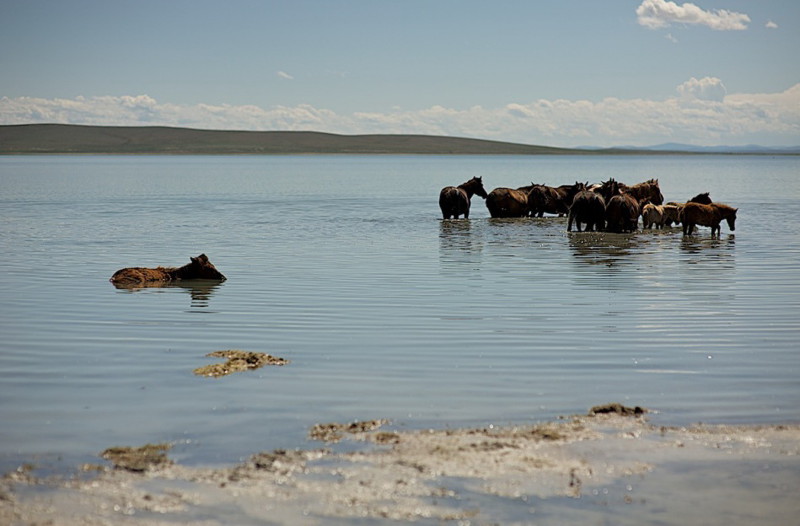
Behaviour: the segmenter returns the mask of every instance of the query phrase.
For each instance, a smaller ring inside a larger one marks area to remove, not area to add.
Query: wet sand
[[[6,475],[0,483],[0,524],[130,524],[153,526],[171,524],[217,525],[230,524],[382,524],[396,521],[420,524],[607,524],[630,525],[648,524],[767,525],[795,523],[800,512],[800,425],[663,427],[651,424],[643,413],[609,410],[542,424],[468,429],[398,430],[385,420],[340,424],[317,424],[309,433],[321,446],[315,449],[262,452],[237,465],[219,468],[184,467],[156,455],[151,465],[87,466],[76,476],[39,479],[26,466]],[[141,448],[142,452],[166,451],[162,445]]]

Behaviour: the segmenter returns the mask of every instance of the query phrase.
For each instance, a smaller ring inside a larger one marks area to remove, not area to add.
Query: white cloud
[[[667,27],[673,23],[682,24],[704,25],[715,30],[745,30],[750,20],[748,15],[741,13],[725,10],[706,11],[692,3],[686,3],[679,5],[674,2],[663,0],[644,0],[636,10],[637,18],[639,24],[651,29],[657,29]]]
[[[779,27],[777,23],[776,23],[771,20],[769,20],[765,25],[766,28],[772,29],[776,29]]]
[[[724,85],[720,79],[715,77],[705,77],[699,80],[693,77],[677,87],[678,93],[683,97],[689,99],[695,99],[722,102],[724,99],[727,91]]]
[[[277,71],[276,74],[279,78],[286,80],[294,80],[293,76],[283,71]]]
[[[759,143],[767,146],[800,144],[800,83],[781,93],[752,94],[728,93],[720,78],[691,78],[677,87],[676,96],[664,100],[607,98],[600,101],[554,99],[527,103],[513,102],[500,107],[489,108],[481,106],[459,109],[439,105],[424,109],[344,114],[308,105],[263,108],[251,105],[185,105],[162,103],[146,95],[114,97],[79,97],[72,99],[0,98],[0,124],[63,123],[119,126],[157,125],[215,129],[264,130],[310,130],[344,134],[403,133],[460,136],[559,146],[591,145],[602,146],[655,144],[665,142],[681,142],[702,145]]]

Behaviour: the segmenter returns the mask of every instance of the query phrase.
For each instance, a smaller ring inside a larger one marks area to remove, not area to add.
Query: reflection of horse
[[[586,224],[585,230],[589,231],[593,230],[600,231],[605,228],[605,202],[603,198],[600,194],[588,190],[584,190],[577,193],[574,198],[569,211],[567,232],[571,231],[574,220],[578,232],[580,232],[582,223]]]
[[[568,241],[574,257],[574,261],[582,267],[594,269],[600,268],[607,269],[617,269],[632,262],[632,256],[641,244],[632,236],[611,236],[601,233],[587,233],[580,236],[575,235],[569,236]],[[591,277],[591,282],[596,283],[603,282],[596,279],[596,274],[586,274]]]
[[[455,219],[462,215],[465,219],[469,217],[469,211],[472,197],[475,193],[485,199],[487,197],[487,193],[483,186],[481,177],[473,177],[472,179],[458,186],[449,186],[442,189],[439,198],[439,205],[444,219],[454,218]]]
[[[502,187],[493,189],[488,195],[486,199],[486,205],[492,218],[527,217],[530,211],[529,204],[528,195],[533,187],[533,185],[513,189]]]
[[[556,187],[534,184],[531,189],[528,196],[529,207],[531,216],[543,217],[544,212],[561,216],[567,214],[575,196],[579,192],[585,189],[585,184],[576,182],[574,185],[563,185]]]
[[[166,282],[132,283],[113,283],[117,289],[124,290],[133,293],[141,290],[145,288],[149,289],[154,288],[179,288],[184,290],[190,294],[192,307],[207,307],[211,297],[217,288],[221,285],[221,281],[207,280],[186,280],[188,281]]]
[[[117,288],[152,286],[156,286],[160,283],[167,283],[188,280],[204,280],[225,281],[226,277],[216,269],[204,253],[196,257],[190,257],[190,263],[181,267],[164,267],[150,268],[138,267],[126,268],[119,270],[113,274],[110,280]]]
[[[711,235],[713,236],[721,232],[720,222],[725,219],[731,231],[735,230],[736,213],[738,209],[725,204],[717,203],[705,204],[690,202],[684,206],[682,215],[683,229],[683,235],[692,235],[695,226],[699,225],[711,227]]]

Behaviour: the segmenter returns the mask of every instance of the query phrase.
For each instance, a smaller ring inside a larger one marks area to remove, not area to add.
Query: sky
[[[553,146],[643,146],[660,144],[800,146],[800,0],[699,0],[689,3],[660,0],[219,0],[0,0],[0,124],[59,123],[125,126],[162,125],[209,129],[270,130],[309,130],[345,134],[423,134],[468,137]]]

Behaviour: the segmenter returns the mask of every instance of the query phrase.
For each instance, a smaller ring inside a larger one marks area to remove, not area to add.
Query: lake
[[[306,434],[315,423],[385,418],[406,429],[547,421],[611,401],[652,408],[655,423],[779,423],[800,421],[800,157],[742,156],[0,156],[0,248],[3,254],[0,278],[0,472],[29,461],[58,470],[93,461],[107,446],[174,442],[171,457],[186,465],[233,463],[263,449],[311,447]],[[707,227],[688,239],[676,228],[630,234],[566,233],[566,218],[493,220],[476,195],[470,220],[441,220],[437,202],[439,189],[482,175],[486,187],[604,181],[610,177],[630,184],[657,177],[666,200],[682,201],[707,190],[714,200],[739,207],[736,231],[712,238]],[[229,280],[219,285],[118,290],[107,281],[115,270],[129,266],[179,266],[203,252]],[[227,348],[263,352],[290,360],[290,364],[214,378],[195,376],[192,370],[219,360],[204,355]]]

